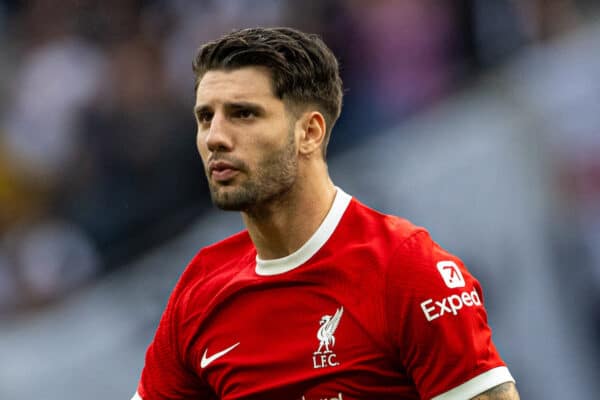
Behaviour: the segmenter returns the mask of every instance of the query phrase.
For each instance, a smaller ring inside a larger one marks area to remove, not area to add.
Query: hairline
[[[279,97],[276,92],[275,82],[273,78],[273,71],[270,67],[258,64],[247,64],[249,65],[231,66],[222,66],[206,69],[201,75],[197,75],[194,87],[195,95],[196,97],[199,84],[207,72],[218,71],[231,72],[246,69],[257,69],[267,72],[273,97],[283,102],[287,112],[297,120],[299,119],[302,114],[310,110],[314,110],[323,116],[324,121],[327,121],[319,106],[314,102],[304,102],[291,99],[287,96]]]

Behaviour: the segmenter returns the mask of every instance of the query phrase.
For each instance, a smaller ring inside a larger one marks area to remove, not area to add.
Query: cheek
[[[203,161],[206,159],[208,153],[208,149],[205,140],[200,133],[196,133],[196,147],[199,154]]]
[[[196,147],[199,153],[201,154],[202,152],[202,141],[203,141],[200,135],[201,134],[196,134]]]
[[[286,121],[278,121],[278,123],[272,123],[265,126],[253,136],[255,139],[251,144],[252,146],[264,151],[281,151],[281,149],[289,145],[290,141],[290,136],[296,136],[295,134],[294,127],[289,125]]]

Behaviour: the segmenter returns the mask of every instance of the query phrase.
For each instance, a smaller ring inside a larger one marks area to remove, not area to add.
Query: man
[[[514,400],[519,398],[510,373],[492,343],[480,286],[458,259],[433,242],[426,231],[401,218],[378,214],[333,185],[328,174],[325,157],[328,138],[341,109],[342,86],[335,57],[318,37],[287,28],[238,30],[202,47],[195,59],[197,146],[205,167],[213,202],[222,209],[240,211],[247,230],[201,250],[186,269],[172,294],[146,358],[146,362],[135,399],[308,399],[477,399]]]

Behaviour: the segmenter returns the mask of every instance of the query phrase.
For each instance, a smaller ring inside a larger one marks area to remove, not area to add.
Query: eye
[[[199,123],[204,124],[208,123],[212,120],[213,114],[212,112],[206,111],[202,111],[197,113],[197,118]]]
[[[255,112],[249,109],[238,109],[240,110],[236,110],[236,111],[234,114],[235,117],[241,119],[250,119],[255,117],[256,116]]]

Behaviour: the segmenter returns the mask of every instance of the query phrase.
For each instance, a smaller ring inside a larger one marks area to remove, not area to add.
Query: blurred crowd
[[[211,207],[201,163],[195,152],[195,129],[191,110],[193,102],[192,57],[200,44],[236,28],[255,26],[291,26],[320,34],[339,57],[346,90],[344,111],[330,145],[331,153],[343,151],[424,109],[474,81],[480,72],[506,62],[528,44],[548,40],[577,26],[588,2],[467,0],[444,2],[433,0],[324,0],[320,1],[264,0],[0,0],[0,312],[43,304],[109,270],[121,266],[185,228],[194,218]],[[569,192],[577,197],[583,211],[582,226],[593,243],[600,243],[600,164],[586,141],[582,144],[586,157],[564,158]],[[590,255],[596,258],[600,283],[600,245]],[[597,130],[588,135],[597,150],[599,143]]]

